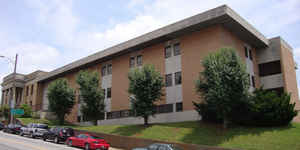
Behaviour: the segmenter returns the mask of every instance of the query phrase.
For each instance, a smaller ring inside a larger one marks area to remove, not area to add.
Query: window
[[[77,116],[77,122],[81,122],[81,116]]]
[[[165,46],[165,58],[167,58],[171,57],[172,53],[171,46],[167,46],[166,48]]]
[[[252,84],[253,87],[255,87],[255,77],[253,76],[251,76]]]
[[[30,106],[32,106],[32,101],[30,101]]]
[[[130,63],[129,61],[130,68],[133,68],[135,65],[135,57],[130,57]]]
[[[112,74],[112,64],[108,64],[107,67],[107,73],[108,75]]]
[[[181,72],[176,72],[175,75],[175,85],[177,85],[181,84],[182,81],[181,76]]]
[[[34,85],[32,83],[31,88],[31,95],[33,95],[33,93]]]
[[[259,64],[259,75],[261,76],[265,76],[277,74],[281,73],[281,65],[279,60],[277,61],[269,62],[267,63]]]
[[[106,65],[105,65],[103,66],[102,67],[101,72],[102,76],[105,76],[106,74]]]
[[[245,51],[245,55],[247,59],[248,57],[248,50],[246,46],[244,47]]]
[[[180,43],[176,43],[175,45],[174,43],[174,56],[180,55],[181,54],[180,47]]]
[[[168,150],[166,146],[162,145],[160,145],[158,149],[159,150]]]
[[[141,66],[142,64],[142,55],[138,55],[140,56],[137,56],[137,66]]]
[[[111,88],[107,88],[107,98],[111,98]]]
[[[101,89],[103,90],[103,94],[105,98],[106,96],[105,97],[106,94],[106,89]]]
[[[165,77],[166,87],[172,86],[172,74],[167,74]]]
[[[181,112],[183,109],[183,105],[181,101],[180,103],[176,103],[176,112]]]
[[[252,57],[252,51],[253,50],[249,49],[249,56],[250,60],[254,59]]]

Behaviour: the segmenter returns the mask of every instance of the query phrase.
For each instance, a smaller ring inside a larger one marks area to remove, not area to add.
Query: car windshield
[[[171,150],[182,150],[182,149],[176,146],[172,145],[169,146],[173,149]]]
[[[92,136],[90,136],[90,138],[95,139],[104,139],[102,137]]]
[[[47,129],[48,129],[48,126],[46,125],[40,124],[36,126],[38,127],[36,128]]]

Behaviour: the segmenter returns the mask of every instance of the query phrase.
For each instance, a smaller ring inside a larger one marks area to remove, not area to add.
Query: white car
[[[42,137],[44,133],[48,131],[48,125],[44,124],[41,124],[32,123],[28,124],[26,127],[22,127],[21,130],[20,134],[21,136],[25,135],[29,135],[31,138]]]

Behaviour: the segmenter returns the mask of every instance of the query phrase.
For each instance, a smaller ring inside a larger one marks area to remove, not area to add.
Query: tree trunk
[[[228,125],[229,121],[227,117],[225,116],[227,115],[224,115],[223,120],[223,128],[226,129],[228,128]]]
[[[147,126],[148,126],[148,119],[149,117],[148,116],[144,116],[144,125]]]
[[[60,125],[64,125],[64,117],[59,117],[59,123]]]

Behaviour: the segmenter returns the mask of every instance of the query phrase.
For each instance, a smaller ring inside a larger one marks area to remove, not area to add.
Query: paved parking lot
[[[63,144],[57,144],[50,142],[46,142],[40,139],[33,139],[26,137],[22,137],[18,135],[9,134],[7,133],[3,133],[1,130],[0,133],[0,149],[3,150],[79,150],[79,148],[69,147]],[[120,150],[122,149],[111,148],[108,150]]]

